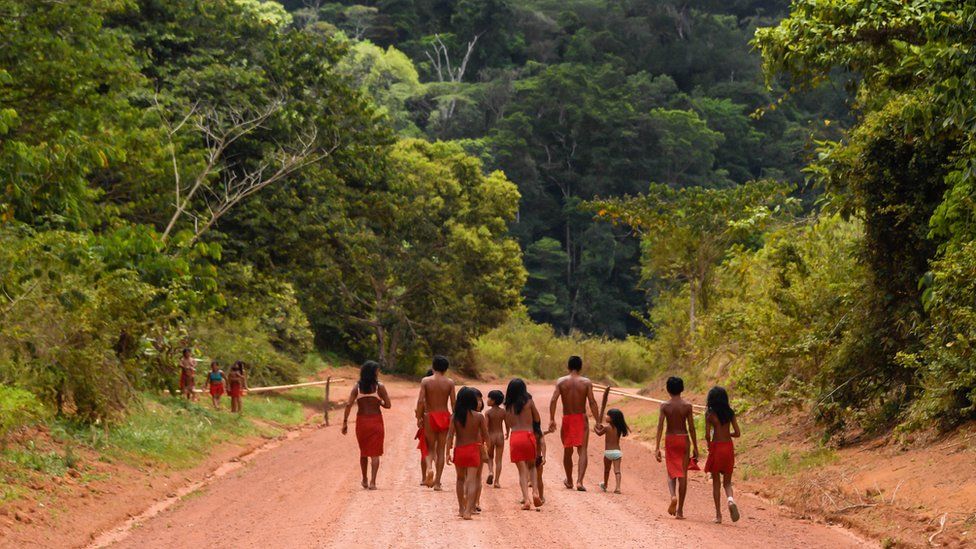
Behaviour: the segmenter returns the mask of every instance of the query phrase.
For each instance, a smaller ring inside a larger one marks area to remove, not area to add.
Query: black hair
[[[505,399],[505,395],[502,391],[498,390],[493,390],[488,393],[487,398],[493,402],[499,404],[503,404]]]
[[[666,385],[667,391],[670,395],[679,395],[683,392],[684,388],[684,382],[680,377],[672,376],[667,379]]]
[[[714,414],[722,425],[730,423],[735,418],[735,412],[730,406],[728,393],[722,386],[715,386],[707,393],[707,413]]]
[[[370,394],[377,390],[378,386],[378,374],[380,366],[377,362],[370,360],[363,363],[360,370],[360,378],[358,382],[358,388],[361,394]]]
[[[429,377],[433,376],[434,373],[433,369],[428,369],[426,373],[425,372],[424,377]]]
[[[531,397],[528,392],[525,382],[519,378],[514,378],[509,383],[506,391],[504,404],[507,411],[511,411],[517,415],[521,413],[524,407],[529,401]]]
[[[438,355],[433,358],[432,370],[443,373],[446,372],[449,367],[449,360],[445,357],[441,355]]]
[[[611,423],[618,432],[621,437],[627,436],[629,432],[629,428],[626,424],[622,410],[613,408],[607,411],[607,415],[610,417]]]
[[[456,403],[454,409],[453,417],[454,421],[459,422],[461,426],[465,426],[470,412],[476,411],[477,405],[477,390],[469,387],[463,387],[457,392]]]
[[[574,355],[569,358],[567,366],[569,370],[576,371],[578,372],[582,370],[583,364],[581,357]]]
[[[189,355],[191,351],[190,350],[189,348],[183,348],[182,353],[183,356],[185,357]]]

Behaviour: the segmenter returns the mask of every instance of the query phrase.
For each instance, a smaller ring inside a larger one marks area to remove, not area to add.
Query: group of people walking
[[[445,356],[435,356],[431,368],[421,382],[415,410],[422,486],[441,492],[444,465],[455,466],[458,515],[468,521],[481,512],[480,499],[483,486],[499,488],[505,442],[508,441],[510,460],[518,470],[522,510],[542,507],[546,500],[542,473],[546,463],[546,436],[557,431],[556,410],[562,400],[562,423],[558,427],[563,448],[564,487],[585,492],[584,479],[588,464],[590,413],[595,424],[592,432],[605,439],[603,482],[598,486],[608,492],[611,470],[615,478],[614,493],[620,493],[622,452],[619,440],[630,433],[623,412],[616,408],[604,411],[598,407],[591,381],[582,375],[583,362],[579,356],[569,357],[566,374],[557,381],[550,403],[548,428],[543,432],[541,414],[523,379],[511,379],[505,391],[491,390],[486,401],[478,387],[460,387],[448,376],[449,362]],[[688,471],[698,469],[699,454],[693,406],[681,398],[683,380],[671,376],[666,384],[670,399],[661,405],[658,424],[656,458],[666,464],[671,501],[667,512],[676,518],[683,519]],[[357,406],[355,433],[359,446],[363,488],[374,491],[385,439],[382,409],[393,406],[386,388],[379,380],[379,364],[369,360],[360,368],[360,378],[351,391],[344,412],[342,433],[346,435],[352,407]],[[725,490],[730,517],[736,522],[740,515],[733,497],[731,478],[734,467],[733,439],[741,434],[725,388],[715,387],[708,393],[705,435],[709,450],[705,471],[712,474],[717,523],[722,521],[721,490]],[[485,484],[481,483],[485,468],[489,469]],[[660,448],[663,435],[665,443],[663,455]]]

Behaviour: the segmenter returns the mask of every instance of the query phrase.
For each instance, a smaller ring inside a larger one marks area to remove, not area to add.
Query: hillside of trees
[[[570,337],[626,346],[600,372],[638,382],[665,371],[729,383],[748,405],[805,406],[833,432],[962,422],[976,414],[976,370],[971,363],[976,264],[973,245],[974,69],[971,35],[976,9],[966,4],[806,0],[360,0],[0,0],[0,400],[16,410],[49,409],[93,421],[119,414],[140,390],[174,388],[177,353],[189,346],[224,361],[246,360],[257,383],[295,380],[316,348],[359,360],[378,357],[388,371],[416,373],[434,352],[450,355],[460,367],[474,368],[480,346],[502,361],[534,346],[532,338]],[[502,371],[549,372],[549,366],[501,364]]]

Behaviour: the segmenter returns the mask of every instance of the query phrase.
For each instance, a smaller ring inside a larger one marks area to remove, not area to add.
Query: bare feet
[[[677,504],[678,503],[677,498],[672,498],[670,504],[668,508],[668,514],[673,516],[676,514]]]

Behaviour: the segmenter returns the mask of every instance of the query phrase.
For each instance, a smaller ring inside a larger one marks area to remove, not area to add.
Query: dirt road
[[[394,382],[390,387],[394,408],[386,414],[386,447],[376,491],[364,491],[359,484],[358,451],[354,435],[342,436],[338,426],[311,430],[253,458],[246,465],[185,496],[178,504],[115,537],[113,547],[421,547],[444,546],[469,547],[676,547],[781,547],[828,548],[868,546],[845,531],[788,517],[756,499],[743,495],[737,498],[744,518],[737,523],[713,524],[710,488],[701,473],[694,475],[684,521],[676,521],[665,513],[668,500],[663,467],[641,443],[624,441],[623,495],[601,493],[597,485],[602,478],[602,439],[591,445],[586,494],[562,488],[561,446],[556,435],[549,436],[546,473],[547,503],[540,512],[519,510],[516,468],[505,460],[500,489],[485,488],[482,500],[483,514],[468,522],[457,518],[453,470],[445,470],[445,492],[435,492],[419,486],[419,453],[415,448],[415,425],[412,415],[416,386]],[[542,409],[551,394],[549,387],[532,387],[533,392]]]

